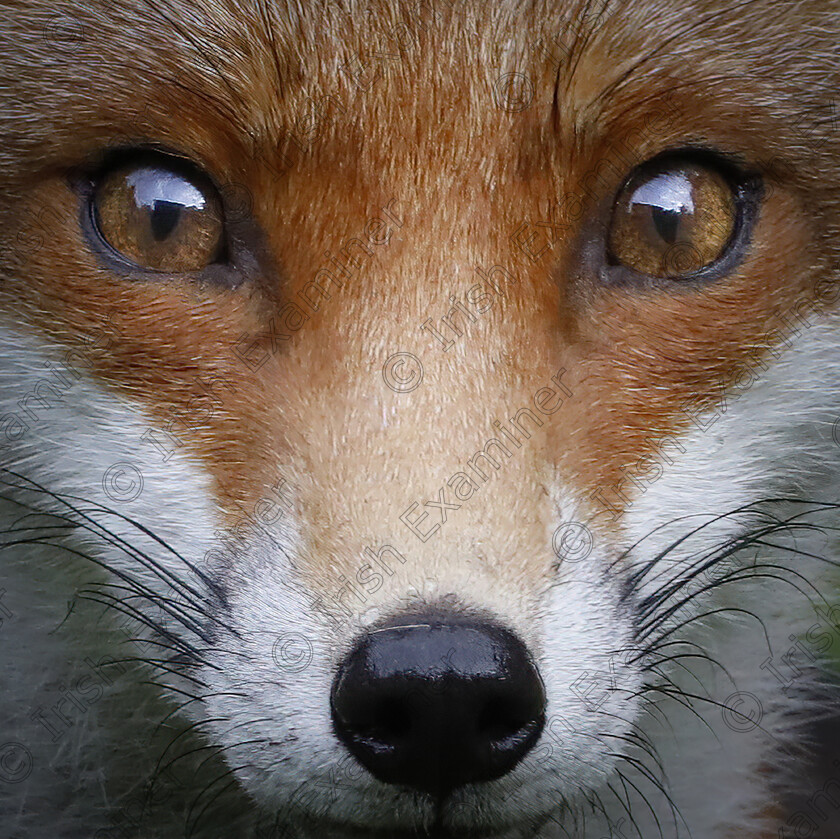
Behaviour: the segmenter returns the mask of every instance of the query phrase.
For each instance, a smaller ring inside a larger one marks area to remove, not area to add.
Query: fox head
[[[180,0],[28,3],[7,8],[0,29],[3,78],[0,159],[0,336],[4,369],[0,448],[11,486],[42,489],[53,512],[73,517],[88,500],[84,544],[136,594],[128,604],[171,650],[173,666],[205,687],[191,710],[258,804],[345,834],[388,835],[426,827],[497,835],[588,803],[631,759],[659,641],[686,617],[688,594],[704,586],[697,564],[743,531],[742,517],[709,520],[683,545],[668,526],[685,514],[721,514],[817,480],[828,449],[813,445],[792,463],[778,449],[814,427],[826,442],[825,412],[837,390],[836,274],[840,250],[840,142],[833,123],[838,9],[834,4],[563,2],[375,2],[366,10],[334,3],[275,4]]]

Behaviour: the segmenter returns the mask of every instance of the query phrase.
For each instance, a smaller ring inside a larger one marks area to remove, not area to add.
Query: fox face
[[[834,4],[725,4],[378,2],[363,10],[334,3],[110,2],[14,5],[3,21],[0,343],[4,368],[0,443],[8,498],[31,502],[73,527],[62,537],[105,568],[120,587],[112,601],[164,650],[163,681],[193,697],[185,712],[225,757],[235,782],[290,835],[625,836],[722,836],[782,828],[786,816],[762,770],[780,739],[798,737],[785,715],[814,705],[784,692],[761,652],[765,636],[781,652],[813,615],[772,578],[801,575],[818,587],[831,569],[813,523],[831,528],[838,447],[831,436],[838,400],[839,142],[835,124],[838,12]],[[676,715],[701,692],[681,684],[693,657],[740,667],[732,682],[706,673],[704,713],[739,754],[725,757],[697,723],[663,744],[652,717],[670,702]],[[735,788],[731,803],[711,808],[707,795]],[[818,684],[816,655],[798,688]],[[763,632],[742,626],[744,612],[757,614]],[[17,507],[7,529],[21,534]]]

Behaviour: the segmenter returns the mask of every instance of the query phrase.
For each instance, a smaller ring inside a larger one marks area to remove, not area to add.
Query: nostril
[[[411,717],[407,705],[403,699],[392,697],[379,702],[374,714],[376,721],[374,725],[375,735],[385,742],[392,742],[408,735],[411,730]]]
[[[346,685],[339,694],[339,702],[335,703],[335,694],[339,692],[334,691],[333,712],[335,725],[346,735],[359,740],[378,744],[384,747],[390,746],[410,733],[412,725],[411,717],[407,705],[401,697],[386,697],[378,699],[369,696],[363,704],[355,702],[349,703],[340,700],[351,691]]]
[[[478,732],[492,741],[503,741],[516,736],[526,734],[530,724],[534,721],[533,713],[525,710],[521,703],[510,697],[495,696],[490,698],[480,713],[477,723]]]

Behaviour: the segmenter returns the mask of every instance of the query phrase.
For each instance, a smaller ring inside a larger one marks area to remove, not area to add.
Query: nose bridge
[[[517,252],[507,231],[515,219],[495,204],[475,179],[462,183],[457,180],[424,196],[400,202],[403,226],[386,249],[377,252],[346,291],[347,306],[334,307],[329,314],[330,333],[338,342],[322,343],[313,350],[327,363],[339,353],[345,371],[339,388],[345,392],[360,441],[363,431],[383,434],[382,451],[390,457],[389,442],[417,455],[416,469],[430,468],[447,456],[467,455],[470,446],[498,437],[503,445],[521,448],[509,437],[507,421],[525,409],[524,431],[511,430],[520,440],[539,427],[545,413],[534,409],[533,398],[542,387],[558,387],[550,381],[562,366],[562,346],[558,329],[558,284],[535,270]],[[397,440],[402,430],[412,439]]]
[[[426,192],[396,185],[391,239],[367,258],[357,244],[351,250],[364,265],[328,302],[302,333],[283,369],[290,386],[284,388],[284,419],[296,427],[298,444],[290,446],[304,516],[300,566],[310,586],[335,592],[351,583],[356,591],[344,589],[344,600],[358,614],[373,603],[389,608],[412,587],[429,594],[455,594],[503,614],[522,611],[550,565],[551,498],[544,488],[554,479],[550,441],[566,393],[556,329],[557,286],[515,256],[508,231],[517,217],[494,202],[481,177],[453,179]],[[402,558],[393,569],[371,564],[359,583],[359,571],[382,546],[391,546]]]
[[[302,567],[311,584],[357,616],[374,607],[386,615],[415,595],[424,603],[453,595],[462,603],[484,608],[521,626],[528,608],[543,588],[551,565],[551,523],[556,513],[553,494],[546,491],[554,479],[549,433],[564,395],[562,375],[532,384],[496,374],[487,387],[481,387],[488,374],[480,367],[475,379],[453,368],[449,385],[424,356],[424,380],[413,393],[394,393],[382,382],[380,395],[345,415],[334,409],[330,429],[311,429],[307,481],[301,505],[307,509]],[[534,394],[542,393],[543,414],[534,404]],[[329,462],[320,455],[323,450],[334,453]]]

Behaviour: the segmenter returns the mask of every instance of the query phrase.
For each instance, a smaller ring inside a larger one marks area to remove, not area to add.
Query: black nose
[[[383,782],[408,786],[439,797],[464,784],[496,779],[511,771],[535,744],[543,727],[545,697],[543,684],[525,646],[509,630],[474,620],[415,619],[375,630],[361,640],[340,667],[331,695],[333,721],[336,733],[362,765]]]

